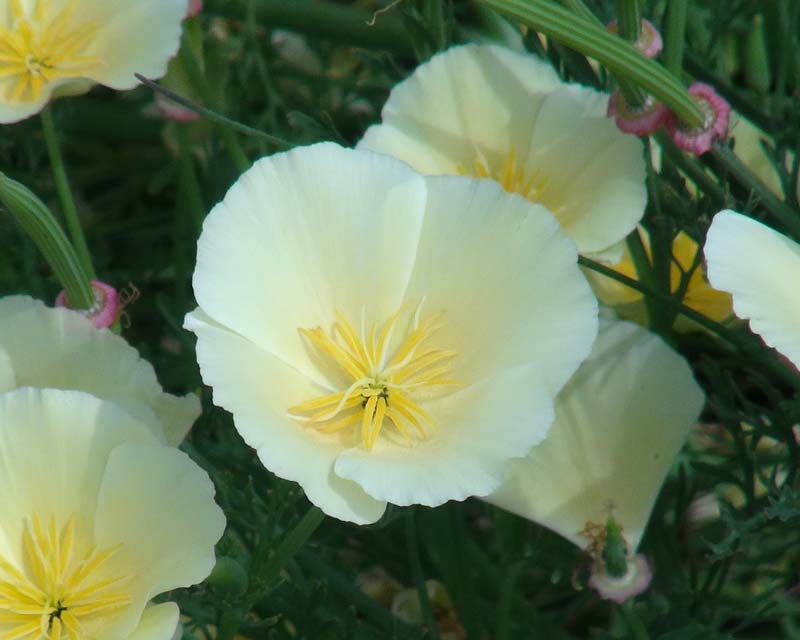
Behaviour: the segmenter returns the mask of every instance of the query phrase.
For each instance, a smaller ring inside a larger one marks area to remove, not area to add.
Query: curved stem
[[[690,128],[696,128],[703,123],[703,115],[698,105],[679,80],[660,65],[642,55],[635,47],[610,33],[600,25],[573,14],[568,10],[548,0],[480,0],[486,5],[535,29],[600,62],[616,75],[627,79],[659,100]]]
[[[54,179],[66,225],[78,259],[91,280],[96,276],[75,203],[69,183],[57,134],[52,115],[51,106],[47,106],[41,113],[42,128]]]

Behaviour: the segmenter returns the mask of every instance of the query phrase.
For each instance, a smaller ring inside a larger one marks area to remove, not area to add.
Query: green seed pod
[[[746,39],[744,53],[744,68],[747,84],[756,91],[763,94],[767,93],[771,84],[771,76],[766,42],[764,21],[761,15],[755,15]]]
[[[218,558],[215,566],[211,574],[208,579],[208,584],[217,592],[235,597],[240,597],[247,591],[248,585],[248,576],[246,570],[235,560],[229,557],[222,556]]]

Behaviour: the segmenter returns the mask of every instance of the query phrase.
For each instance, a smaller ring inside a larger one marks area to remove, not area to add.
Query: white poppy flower
[[[731,210],[723,210],[715,216],[709,229],[704,250],[706,256],[709,282],[716,288],[732,294],[734,312],[738,317],[749,320],[752,330],[763,338],[766,343],[786,356],[796,367],[800,368],[800,290],[797,285],[800,280],[800,245],[758,221]]]
[[[499,486],[509,460],[523,455],[546,435],[555,395],[589,351],[596,332],[596,302],[576,264],[576,249],[546,210],[489,182],[460,177],[425,178],[394,158],[326,143],[265,158],[244,174],[208,216],[199,242],[194,287],[199,309],[187,316],[186,327],[198,335],[197,355],[204,381],[213,388],[215,402],[233,413],[236,427],[270,471],[301,484],[310,500],[334,517],[361,523],[377,521],[388,503],[435,505],[473,495],[487,495]]]
[[[151,428],[167,444],[178,445],[202,411],[196,394],[177,397],[163,392],[152,366],[147,362],[121,337],[107,330],[95,328],[89,320],[77,312],[63,308],[50,308],[28,296],[10,296],[0,299],[0,393],[23,386],[81,390],[103,399],[112,400]]]
[[[556,216],[581,253],[603,252],[623,239],[641,219],[646,204],[645,169],[642,143],[635,137],[623,134],[605,114],[609,96],[581,86],[562,82],[550,66],[533,55],[522,54],[494,45],[466,45],[450,49],[433,57],[393,89],[382,113],[382,123],[369,128],[358,146],[397,157],[425,174],[440,175],[460,174],[497,180],[505,189],[544,205]]]
[[[178,609],[172,602],[146,607],[152,598],[166,591],[195,584],[206,578],[214,565],[214,545],[224,532],[225,518],[213,500],[214,488],[206,473],[180,451],[159,442],[149,429],[115,404],[78,391],[25,388],[0,395],[0,633],[0,637],[25,640],[170,640],[178,623]]]
[[[131,89],[139,83],[133,74],[138,72],[148,77],[161,77],[166,71],[168,60],[178,51],[182,20],[187,12],[188,0],[139,0],[135,2],[115,0],[4,0],[0,5],[0,123],[16,122],[39,112],[53,96],[81,94],[97,83],[116,89]]]
[[[610,515],[621,527],[625,540],[633,550],[638,546],[651,510],[667,472],[702,409],[704,396],[684,359],[672,350],[659,338],[634,323],[608,320],[601,323],[599,335],[591,354],[559,395],[556,405],[556,419],[545,441],[531,451],[526,459],[514,462],[503,486],[488,501],[549,528],[582,548],[592,543],[591,530],[604,527]]]

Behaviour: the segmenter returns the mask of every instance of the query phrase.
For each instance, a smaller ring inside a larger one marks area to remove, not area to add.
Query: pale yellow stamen
[[[74,8],[72,2],[58,12],[52,0],[36,0],[32,12],[26,12],[20,0],[10,0],[10,24],[2,25],[8,16],[0,16],[0,100],[9,103],[33,101],[39,98],[47,84],[63,78],[83,78],[100,66],[100,59],[85,54],[86,49],[97,36],[98,24],[89,22],[81,24],[74,20]]]
[[[518,161],[516,149],[512,149],[498,161],[490,161],[480,150],[476,150],[476,154],[471,166],[460,164],[457,168],[459,174],[480,178],[489,178],[499,183],[508,193],[516,193],[534,202],[545,204],[556,216],[560,213],[562,206],[561,199],[553,192],[551,178],[537,169],[528,170]]]
[[[22,535],[23,561],[20,568],[0,557],[0,624],[11,626],[3,640],[85,640],[82,624],[112,613],[132,602],[132,597],[123,587],[132,577],[108,577],[107,563],[119,551],[120,547],[99,551],[93,547],[83,552],[76,551],[74,516],[60,531],[53,516],[46,527],[35,514],[25,525]]]
[[[393,349],[394,337],[402,310],[394,314],[380,327],[375,325],[359,334],[348,320],[338,311],[330,338],[320,327],[299,330],[317,350],[329,357],[354,380],[345,390],[313,399],[290,408],[289,415],[305,424],[313,425],[320,433],[334,433],[357,425],[362,446],[369,451],[373,448],[386,423],[391,423],[406,443],[411,443],[413,432],[420,439],[425,439],[434,424],[431,415],[409,396],[414,394],[428,397],[432,391],[447,390],[460,385],[450,377],[457,352],[429,346],[429,341],[444,325],[444,315],[438,314],[421,323],[419,307],[411,320],[407,337]]]

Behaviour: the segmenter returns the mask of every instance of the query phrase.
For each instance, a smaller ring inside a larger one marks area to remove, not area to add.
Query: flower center
[[[476,154],[471,167],[459,164],[457,168],[459,174],[479,178],[489,178],[499,183],[508,193],[516,193],[533,202],[544,204],[552,212],[557,215],[561,208],[559,200],[552,191],[552,179],[536,168],[529,174],[518,161],[516,149],[512,149],[507,154],[498,160],[494,161],[489,160],[483,152],[476,150]]]
[[[430,340],[444,325],[443,314],[435,315],[420,323],[421,304],[410,320],[405,339],[396,341],[397,326],[402,314],[402,308],[380,327],[374,325],[367,331],[362,320],[362,332],[358,332],[339,311],[330,336],[319,327],[299,330],[318,352],[333,361],[352,381],[345,389],[289,408],[289,415],[295,419],[313,426],[321,433],[334,433],[350,427],[359,428],[362,447],[371,451],[385,424],[390,423],[406,444],[411,444],[412,438],[425,439],[434,424],[430,414],[419,405],[419,400],[460,386],[450,377],[456,352],[430,346]]]
[[[130,603],[133,598],[121,588],[131,577],[110,577],[105,569],[106,562],[119,551],[120,546],[99,552],[94,546],[81,554],[75,550],[75,517],[71,518],[60,531],[53,516],[46,527],[35,514],[25,525],[22,537],[23,566],[18,568],[0,556],[0,624],[8,629],[4,637],[16,640],[82,640],[86,637],[80,628],[83,622],[107,615]]]
[[[83,77],[100,64],[97,58],[83,55],[86,48],[97,34],[98,26],[93,23],[77,25],[73,22],[74,3],[70,3],[59,12],[54,12],[50,0],[37,0],[29,16],[23,8],[21,0],[10,0],[11,25],[5,26],[0,23],[0,97],[3,101],[13,103],[37,100],[46,84],[59,79]]]

